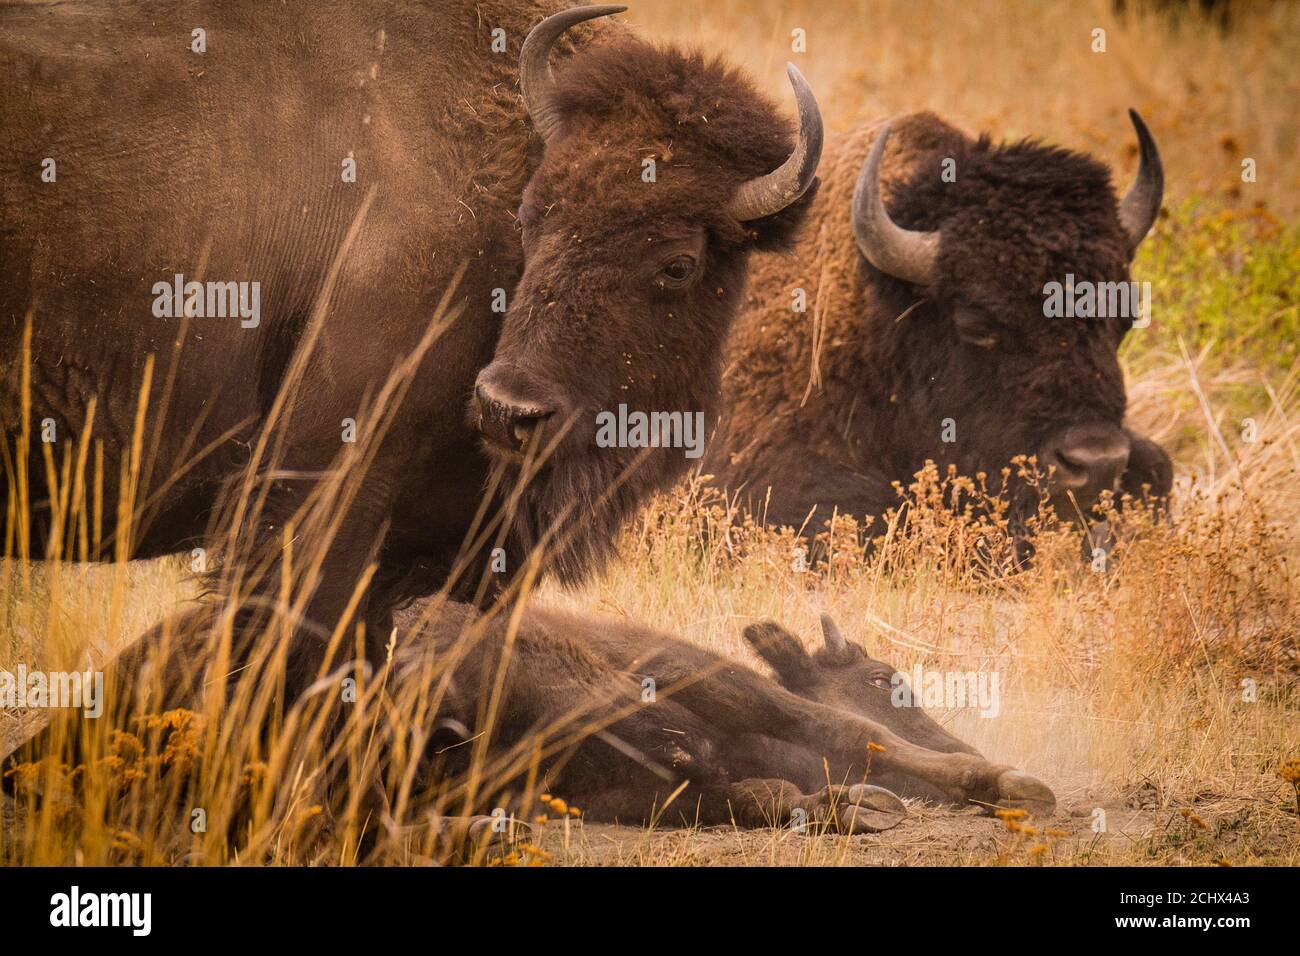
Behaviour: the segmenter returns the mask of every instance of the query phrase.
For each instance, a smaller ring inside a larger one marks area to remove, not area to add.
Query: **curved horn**
[[[1140,154],[1140,162],[1136,180],[1120,204],[1119,217],[1133,249],[1137,248],[1154,223],[1161,204],[1164,184],[1163,167],[1155,141],[1143,120],[1135,110],[1129,109],[1129,115],[1138,137]]]
[[[880,194],[879,169],[892,123],[886,123],[879,133],[871,151],[861,170],[854,192],[852,203],[852,224],[859,250],[870,263],[882,272],[916,285],[929,285],[932,278],[939,245],[940,233],[907,230],[893,223],[883,205]]]
[[[620,5],[596,5],[572,8],[549,16],[532,29],[523,43],[520,60],[520,85],[526,108],[534,126],[545,142],[559,128],[560,116],[547,102],[548,92],[554,80],[548,62],[552,46],[566,32],[574,26],[585,21],[624,12],[628,8]]]
[[[816,98],[802,74],[793,64],[787,63],[787,71],[797,102],[800,124],[797,144],[788,158],[774,171],[744,182],[739,186],[727,210],[738,221],[747,222],[775,214],[801,197],[811,185],[819,163],[823,144],[823,124]]]
[[[837,655],[842,655],[847,649],[847,643],[834,621],[828,613],[822,612],[820,618],[825,645],[828,650]]]

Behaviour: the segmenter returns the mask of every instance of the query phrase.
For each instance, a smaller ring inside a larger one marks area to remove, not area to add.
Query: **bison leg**
[[[496,817],[483,815],[461,816],[431,816],[420,824],[402,827],[397,835],[399,841],[408,842],[418,849],[412,857],[413,862],[431,865],[479,863],[503,856],[528,838],[531,828],[520,820],[506,821]],[[383,855],[387,851],[382,847],[361,858],[367,864],[381,864],[388,862]]]
[[[769,526],[788,526],[802,530],[804,538],[814,550],[809,557],[821,559],[815,536],[835,514],[852,516],[860,520],[865,515],[877,515],[897,504],[897,493],[885,476],[852,469],[825,457],[807,454],[801,437],[792,439],[788,447],[800,449],[798,460],[783,465],[779,459],[767,475],[759,475],[747,481],[748,487],[766,490],[770,485],[773,489],[770,501],[763,500],[763,517]]]
[[[1037,812],[1050,812],[1056,800],[1046,785],[1008,766],[993,764],[976,754],[935,752],[908,742],[883,724],[798,697],[751,670],[722,661],[707,652],[682,647],[645,665],[645,671],[653,675],[665,696],[698,715],[706,715],[717,732],[736,736],[755,732],[809,748],[847,766],[861,766],[870,752],[871,766],[922,779],[958,803],[1019,807]]]
[[[702,826],[737,826],[749,829],[789,827],[808,833],[828,831],[849,834],[880,832],[898,825],[906,816],[906,808],[899,798],[883,788],[864,785],[826,787],[807,795],[791,781],[772,778],[754,778],[731,783],[688,786],[675,794],[676,789],[661,782],[600,789],[581,802],[584,819],[635,825]]]
[[[271,488],[251,530],[251,541],[227,557],[228,571],[214,582],[221,598],[235,601],[235,659],[245,661],[264,642],[288,631],[285,667],[285,693],[290,703],[324,674],[352,660],[355,650],[354,627],[365,625],[365,659],[376,670],[382,663],[392,621],[387,614],[371,612],[389,605],[374,596],[369,585],[388,531],[401,465],[383,452],[366,467],[297,457],[301,452],[293,447],[276,466]],[[231,581],[240,588],[236,596],[224,592]],[[292,614],[286,629],[279,618]],[[292,529],[293,542],[286,542],[286,529]],[[285,576],[286,562],[293,574]]]
[[[643,702],[641,680],[611,666],[608,662],[526,620],[516,639],[500,709],[525,723],[499,722],[494,735],[494,747],[542,746],[578,731],[578,738],[544,761],[544,786],[581,810],[585,819],[633,824],[778,826],[794,822],[830,827],[843,832],[871,832],[897,824],[903,807],[894,795],[875,787],[825,787],[813,794],[805,794],[796,783],[770,773],[767,779],[737,780],[736,768],[751,766],[738,751],[736,737],[717,725],[709,708],[693,708],[674,698]],[[485,668],[492,668],[501,657],[501,631],[487,633],[477,653],[467,654],[455,669],[455,683],[468,687],[482,686]],[[441,715],[463,721],[471,739],[486,729],[476,724],[477,702],[468,698]],[[509,807],[521,788],[521,780],[500,780],[483,798]],[[521,807],[515,811],[526,818],[536,807]]]
[[[750,828],[760,828],[789,826],[800,832],[817,832],[827,830],[844,834],[875,833],[897,826],[906,816],[906,809],[899,797],[882,788],[860,784],[849,786],[830,785],[812,794],[804,794],[792,783],[781,779],[753,778],[705,791],[699,803],[701,823],[720,825],[733,824]]]

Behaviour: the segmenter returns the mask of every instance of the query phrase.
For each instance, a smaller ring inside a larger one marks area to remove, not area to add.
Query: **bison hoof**
[[[890,791],[878,786],[866,784],[857,784],[849,787],[844,796],[847,802],[837,807],[837,814],[840,832],[856,834],[879,832],[893,828],[903,821],[907,815],[906,807],[901,799]]]
[[[526,839],[531,827],[520,820],[507,820],[492,816],[476,815],[461,817],[437,817],[432,822],[442,854],[463,862],[475,857],[485,855],[490,857],[504,854],[521,840]]]
[[[1000,774],[997,779],[998,806],[1007,809],[1022,809],[1034,816],[1049,816],[1055,811],[1056,799],[1050,788],[1035,778],[1021,771],[1009,770]]]

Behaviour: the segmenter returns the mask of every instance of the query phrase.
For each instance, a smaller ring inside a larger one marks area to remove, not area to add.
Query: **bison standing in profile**
[[[319,672],[328,638],[351,620],[365,622],[369,658],[380,658],[395,606],[439,589],[488,598],[543,544],[566,579],[578,577],[609,553],[613,531],[649,493],[685,470],[681,450],[595,449],[590,413],[618,407],[710,412],[718,385],[720,347],[740,300],[750,253],[785,245],[806,206],[822,140],[813,94],[792,69],[801,122],[798,137],[745,77],[722,62],[597,27],[564,44],[569,28],[624,9],[606,6],[559,10],[554,2],[184,2],[161,5],[134,2],[7,5],[0,14],[0,123],[5,128],[0,199],[0,425],[9,448],[0,477],[6,542],[31,536],[37,551],[96,560],[225,547],[243,561],[232,576],[252,616],[276,606],[289,527],[295,536],[291,691]],[[103,464],[95,510],[50,481],[78,457]],[[216,535],[218,512],[236,523],[229,537]],[[37,436],[46,437],[56,466],[47,468]],[[570,54],[553,72],[548,58],[555,47]]]
[[[1138,316],[1132,308],[1093,317],[1049,317],[1047,289],[1129,282],[1129,263],[1160,208],[1164,176],[1155,142],[1135,112],[1141,160],[1135,185],[1118,200],[1105,167],[1087,156],[1031,141],[995,145],[987,138],[973,140],[930,113],[854,130],[828,143],[820,189],[792,257],[761,259],[727,351],[722,421],[702,464],[718,483],[764,507],[767,521],[815,532],[835,510],[876,517],[899,501],[892,482],[907,483],[928,459],[968,476],[995,476],[1017,456],[1035,456],[1058,515],[1086,515],[1105,491],[1164,496],[1173,478],[1169,458],[1159,447],[1124,427],[1126,395],[1116,350]],[[1038,507],[1038,492],[1023,483],[1012,490],[1012,521],[1023,522]],[[791,313],[800,291],[807,296],[807,314]]]

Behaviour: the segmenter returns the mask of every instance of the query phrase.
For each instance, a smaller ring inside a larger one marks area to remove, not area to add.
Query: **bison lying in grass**
[[[1136,182],[1122,200],[1116,197],[1107,168],[1088,156],[1030,141],[996,145],[985,136],[974,140],[930,113],[859,127],[828,141],[819,190],[793,256],[761,256],[727,350],[721,423],[706,452],[703,470],[772,523],[816,533],[834,512],[876,517],[899,502],[893,482],[907,484],[928,459],[968,477],[988,476],[990,491],[1001,492],[999,473],[1018,456],[1036,456],[1051,501],[1060,517],[1088,516],[1104,492],[1164,496],[1172,483],[1171,461],[1161,448],[1124,427],[1126,395],[1116,350],[1133,325],[1150,319],[1150,302],[1139,316],[1128,271],[1134,252],[1158,216],[1164,179],[1155,141],[1134,112],[1141,161]],[[1040,489],[1009,476],[1012,527],[1020,526],[1038,510]],[[1057,309],[1053,291],[1092,295],[1092,307]]]
[[[408,630],[396,658],[395,694],[408,686],[436,688],[441,733],[429,742],[423,772],[431,782],[477,779],[481,801],[509,807],[533,772],[538,785],[564,795],[593,819],[638,824],[653,819],[684,783],[665,820],[685,824],[784,825],[799,811],[850,831],[877,829],[898,822],[903,806],[882,784],[902,792],[956,803],[1021,808],[1049,814],[1056,800],[1047,786],[1020,771],[990,762],[948,733],[918,707],[894,707],[895,670],[845,640],[827,616],[822,619],[827,646],[810,656],[795,637],[773,622],[746,627],[744,637],[776,670],[779,682],[683,639],[623,621],[529,608],[516,626],[477,617],[473,609],[449,607],[430,612],[417,607],[404,612],[398,626]],[[469,774],[474,760],[485,761],[494,771]],[[483,709],[484,689],[496,685],[491,708]]]
[[[513,620],[494,618],[466,605],[429,602],[400,612],[388,667],[363,693],[348,697],[346,678],[323,681],[307,694],[322,707],[294,724],[286,742],[260,737],[248,754],[299,753],[316,738],[309,728],[335,721],[344,727],[339,740],[365,739],[366,760],[328,746],[319,800],[335,809],[363,806],[361,845],[373,849],[389,837],[426,827],[486,827],[492,812],[527,815],[533,800],[543,790],[561,794],[595,821],[760,827],[805,823],[853,833],[894,827],[907,813],[897,793],[954,803],[1051,813],[1056,801],[1049,787],[1024,773],[989,761],[943,729],[918,706],[895,706],[900,674],[844,638],[824,616],[825,647],[810,656],[788,631],[771,622],[746,627],[743,637],[776,671],[777,681],[680,638],[626,622],[528,606]],[[137,701],[135,712],[213,712],[214,694],[226,695],[222,742],[206,752],[240,767],[241,725],[260,725],[265,696],[257,676],[233,667],[219,644],[188,635],[165,652],[143,642],[117,660],[106,680],[119,699]],[[102,766],[102,748],[126,722],[118,714],[95,742],[85,721],[74,725],[74,744],[53,724],[16,755],[18,761],[54,756],[54,764]],[[231,825],[231,840],[241,840],[240,826]]]

